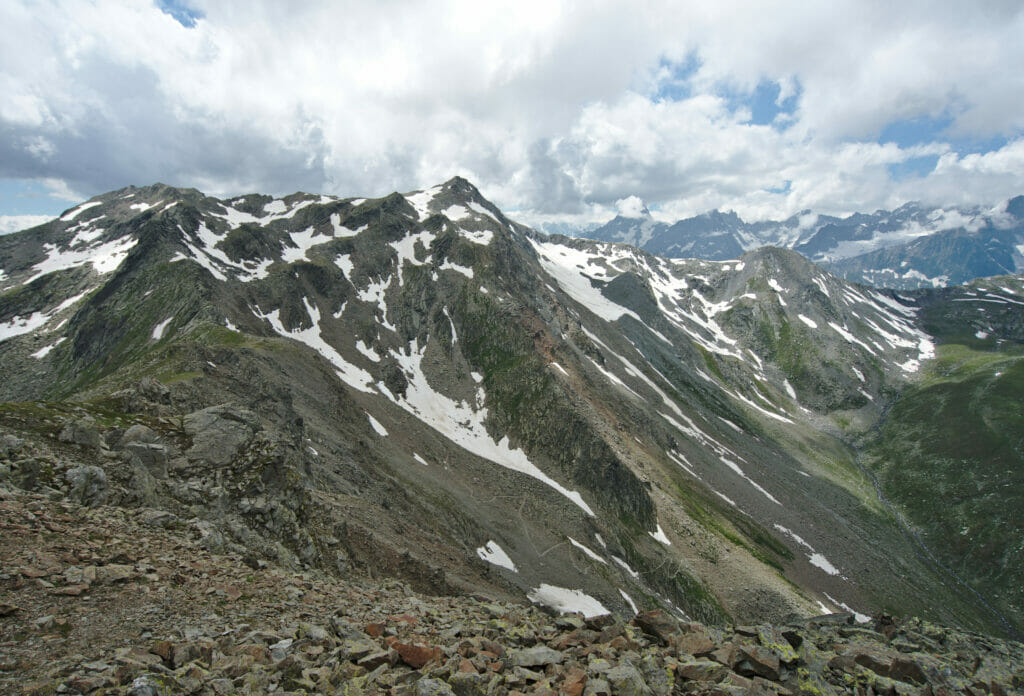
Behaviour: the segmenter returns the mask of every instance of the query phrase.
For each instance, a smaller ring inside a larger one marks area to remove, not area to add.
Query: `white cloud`
[[[7,234],[37,226],[54,219],[52,216],[42,215],[0,215],[0,234]]]
[[[649,213],[642,199],[634,195],[616,201],[617,212],[620,216],[630,218],[641,218],[647,216]]]
[[[635,196],[658,208],[661,218],[725,207],[748,217],[780,217],[807,208],[833,213],[899,205],[909,197],[987,203],[1018,193],[1023,112],[1024,14],[1016,3],[761,3],[730,0],[703,4],[599,2],[587,3],[452,1],[427,5],[383,2],[307,3],[196,1],[203,17],[188,29],[152,5],[123,0],[69,1],[46,4],[7,2],[0,5],[0,129],[0,178],[49,179],[86,194],[158,180],[226,195],[255,190],[279,194],[301,189],[356,196],[424,187],[462,173],[500,205],[534,221],[566,215],[588,220],[613,215],[618,201]],[[752,110],[730,98],[766,81],[779,84],[778,103],[793,97],[797,108],[771,127],[747,123]],[[874,142],[884,127],[896,120],[948,120],[949,132],[916,149]],[[924,154],[941,157],[933,173],[895,182],[888,168]],[[971,156],[944,144],[962,136],[1012,139],[1000,150]],[[690,62],[694,69],[682,76],[673,66]],[[670,84],[676,101],[657,97]]]

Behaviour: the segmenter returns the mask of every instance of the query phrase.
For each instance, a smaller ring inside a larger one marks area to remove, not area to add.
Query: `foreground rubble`
[[[571,696],[698,694],[1013,694],[1024,690],[1024,645],[910,620],[877,617],[872,624],[856,624],[847,613],[799,620],[783,625],[716,627],[680,622],[657,610],[626,621],[612,616],[549,615],[537,608],[473,597],[433,597],[416,594],[395,580],[375,583],[291,571],[244,556],[214,553],[202,547],[202,527],[147,508],[87,507],[20,491],[0,488],[0,692],[19,694],[329,694],[388,693],[420,696],[514,694],[567,694]]]

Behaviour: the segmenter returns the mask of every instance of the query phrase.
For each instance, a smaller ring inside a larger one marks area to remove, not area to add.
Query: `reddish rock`
[[[395,615],[387,617],[389,621],[396,623],[404,623],[410,626],[415,625],[418,621],[418,619],[408,614],[402,614],[400,615]]]
[[[662,645],[668,645],[673,637],[681,632],[680,623],[664,611],[658,609],[637,614],[632,621],[646,634],[651,636],[660,641]]]
[[[496,660],[488,664],[487,667],[488,670],[495,673],[499,673],[503,672],[504,668],[504,661],[500,660]]]
[[[414,669],[420,669],[432,660],[440,658],[440,649],[419,645],[412,645],[399,642],[395,642],[392,647],[399,655],[403,662]]]
[[[21,575],[27,578],[34,579],[45,577],[50,574],[48,571],[36,568],[24,567],[20,569]]]
[[[673,642],[678,654],[684,654],[691,655],[695,657],[705,657],[713,653],[717,646],[708,636],[702,633],[687,633],[673,638]]]
[[[585,688],[587,681],[587,677],[585,672],[577,667],[572,667],[567,672],[560,687],[560,692],[568,696],[581,696]]]
[[[166,664],[170,664],[173,653],[174,645],[169,641],[156,641],[150,648],[150,652],[160,657]]]
[[[79,596],[89,589],[89,584],[78,584],[76,585],[69,585],[51,590],[51,594],[65,596]]]
[[[469,659],[463,658],[460,662],[458,668],[458,672],[469,673],[477,673],[476,667],[473,664]]]
[[[242,644],[232,650],[232,655],[247,655],[253,658],[254,662],[260,664],[271,664],[271,654],[269,648],[264,644]]]
[[[383,636],[386,626],[382,623],[378,623],[368,623],[363,629],[366,634],[372,637],[377,638]]]
[[[760,676],[773,681],[778,681],[780,674],[780,661],[778,656],[770,650],[758,645],[740,645],[739,650],[742,659],[732,668],[738,673],[745,676]]]

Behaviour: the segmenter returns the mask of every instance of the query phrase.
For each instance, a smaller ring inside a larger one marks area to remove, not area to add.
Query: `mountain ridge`
[[[809,614],[821,603],[869,608],[909,607],[972,625],[997,626],[920,559],[878,503],[848,441],[868,428],[937,350],[916,316],[925,307],[964,308],[967,291],[1011,313],[987,328],[994,341],[1012,341],[1018,290],[958,290],[944,299],[859,288],[828,275],[791,251],[766,249],[733,262],[669,261],[628,247],[540,235],[508,219],[463,178],[424,191],[369,200],[298,193],[278,199],[251,194],[220,202],[191,189],[172,201],[170,188],[122,189],[77,206],[49,225],[0,240],[0,355],[8,369],[0,395],[9,402],[4,428],[69,420],[62,403],[79,403],[114,458],[82,466],[123,467],[113,491],[129,506],[142,497],[177,510],[186,503],[236,545],[256,544],[247,528],[279,541],[272,553],[285,562],[335,568],[336,562],[312,513],[347,523],[345,555],[374,573],[363,539],[406,561],[387,566],[438,590],[467,592],[479,587],[521,600],[547,585],[577,591],[618,612],[636,602],[708,620],[761,620],[786,611]],[[172,472],[150,484],[130,454],[123,454],[110,414],[135,425],[138,410],[184,420],[157,431]],[[268,456],[267,484],[296,508],[279,519],[253,514],[251,466]],[[235,451],[211,460],[195,443],[208,435],[190,422],[241,433]],[[201,492],[232,481],[213,507],[188,503],[193,479]],[[60,481],[18,472],[16,480],[61,491]],[[839,536],[819,527],[818,518],[855,530]],[[943,608],[920,597],[922,585],[948,603]],[[141,382],[155,376],[168,392],[164,393]],[[41,414],[26,404],[51,399]],[[989,321],[975,312],[961,321]]]
[[[636,217],[617,216],[605,225],[580,233],[595,240],[626,242],[664,256],[705,258],[711,260],[731,260],[759,246],[779,246],[795,250],[846,279],[881,287],[904,289],[962,284],[979,277],[1021,272],[1024,267],[1024,196],[1017,196],[990,210],[929,207],[910,201],[894,211],[878,210],[872,213],[854,213],[844,218],[816,214],[808,209],[781,221],[744,222],[735,212],[716,210],[670,223],[655,220],[649,213]],[[953,250],[947,248],[958,243],[960,248]]]

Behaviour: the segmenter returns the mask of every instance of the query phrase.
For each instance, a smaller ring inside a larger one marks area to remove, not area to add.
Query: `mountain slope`
[[[848,606],[867,613],[880,609],[937,616],[966,626],[1004,628],[996,616],[934,567],[876,496],[852,445],[935,352],[918,315],[929,302],[853,286],[821,271],[793,252],[764,249],[735,262],[668,261],[625,246],[539,235],[507,218],[466,181],[457,178],[427,191],[368,200],[297,194],[280,199],[254,195],[223,201],[161,185],[113,192],[77,207],[47,226],[0,239],[0,353],[5,369],[0,426],[40,445],[37,452],[7,474],[26,487],[71,494],[76,469],[108,471],[108,498],[202,518],[221,542],[263,557],[340,572],[399,575],[430,592],[476,592],[555,605],[613,609],[661,606],[699,620],[751,622]],[[149,429],[145,449],[123,439],[135,425]]]

